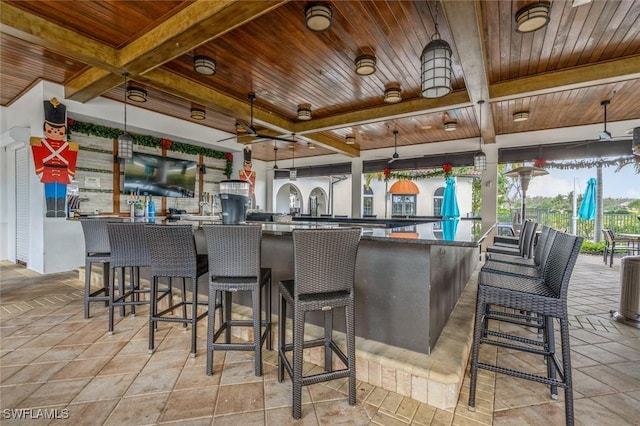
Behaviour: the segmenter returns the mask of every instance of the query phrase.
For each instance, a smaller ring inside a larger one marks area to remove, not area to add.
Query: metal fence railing
[[[568,232],[572,231],[572,212],[551,212],[547,209],[541,209],[533,208],[526,210],[525,218],[533,220],[541,225],[545,225]],[[603,214],[603,229],[612,229],[614,234],[621,233],[640,233],[640,221],[636,215],[632,214]],[[594,221],[577,219],[577,235],[592,240],[594,239]],[[520,210],[512,208],[511,213],[505,213],[499,214],[498,221],[512,223],[516,217],[520,216]]]

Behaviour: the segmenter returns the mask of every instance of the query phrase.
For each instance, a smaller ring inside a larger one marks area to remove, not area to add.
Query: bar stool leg
[[[253,326],[254,342],[253,342],[255,358],[255,376],[262,376],[262,362],[261,358],[262,340],[261,323],[262,325],[262,297],[259,284],[252,292],[253,318]]]
[[[325,310],[324,313],[324,348],[325,352],[324,356],[325,360],[325,372],[329,372],[332,371],[332,354],[333,352],[331,347],[333,324],[333,319],[332,310]]]
[[[267,286],[266,291],[266,329],[267,333],[266,338],[266,345],[268,350],[273,350],[272,342],[271,329],[272,307],[272,283],[271,272],[269,272],[268,279],[266,286]]]
[[[293,371],[293,377],[292,381],[293,391],[293,401],[292,414],[295,419],[300,419],[301,417],[302,380],[303,362],[304,334],[304,330],[305,314],[303,310],[294,308],[293,341],[293,363],[292,367]]]
[[[282,358],[285,354],[286,315],[286,300],[281,296],[279,297],[278,316],[278,374],[278,382],[282,383],[284,374],[284,364]]]
[[[568,320],[567,320],[566,315],[559,319],[561,335],[562,359],[563,370],[565,386],[565,409],[566,425],[571,426],[574,424],[573,392],[570,353],[570,344]]]
[[[231,320],[232,295],[230,291],[228,291],[224,291],[224,302],[223,306],[224,312],[225,339],[225,343],[231,343],[231,328],[230,324]]]
[[[153,353],[154,349],[154,343],[155,321],[155,317],[157,313],[157,294],[158,278],[153,276],[151,281],[150,296],[150,308],[149,331],[149,348],[148,346],[149,353]]]
[[[553,318],[548,316],[543,317],[544,327],[544,335],[545,349],[550,353],[545,358],[547,366],[548,377],[554,381],[556,378],[556,371],[554,359],[555,352],[554,323]],[[554,401],[558,399],[558,393],[557,386],[553,385],[550,386],[551,397]]]
[[[484,321],[483,320],[483,313],[486,308],[486,304],[478,302],[476,308],[476,313],[474,323],[474,333],[472,347],[472,358],[470,372],[470,383],[468,407],[471,412],[475,411],[475,401],[478,367],[479,350],[481,337],[484,331],[483,328]]]
[[[209,301],[214,300],[214,309],[211,309],[211,303],[209,304],[208,315],[207,335],[206,358],[206,374],[210,377],[213,373],[213,350],[212,346],[214,333],[215,329],[215,305],[217,301],[217,296],[218,292],[209,287]]]
[[[195,357],[197,348],[197,321],[198,317],[197,308],[197,293],[198,287],[197,278],[192,280],[192,315],[191,320],[192,332],[192,336],[191,357]],[[183,318],[186,318],[186,305],[183,305]],[[185,321],[185,325],[187,324]]]
[[[349,404],[353,406],[356,404],[356,381],[355,334],[355,309],[354,302],[352,299],[351,304],[347,305],[345,309],[346,323],[346,330],[348,366],[350,372],[349,379]]]
[[[187,318],[186,294],[186,278],[182,277],[182,281],[181,288],[182,293],[181,297],[182,303],[182,318]],[[187,328],[188,325],[185,321],[183,324],[183,328]]]

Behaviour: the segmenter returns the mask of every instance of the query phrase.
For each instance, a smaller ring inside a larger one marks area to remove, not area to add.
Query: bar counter
[[[436,221],[392,228],[368,227],[364,224],[300,221],[286,223],[260,222],[263,228],[262,249],[262,266],[271,268],[274,286],[280,280],[293,278],[293,247],[291,232],[295,229],[319,229],[352,226],[362,227],[362,236],[357,258],[355,284],[356,298],[356,336],[401,348],[427,354],[433,349],[454,307],[479,261],[478,248],[484,236],[479,234],[480,221],[463,219],[456,221]],[[203,224],[220,223],[207,217],[187,215],[176,221],[157,217],[153,222],[170,225],[192,223],[196,229],[196,243],[200,253],[207,249],[203,232],[197,231]],[[336,312],[334,323],[336,330],[343,331],[344,323],[342,312]],[[310,316],[310,322],[320,324],[321,315]],[[279,294],[274,290],[273,307],[277,306]],[[240,299],[242,304],[250,305],[249,297]]]

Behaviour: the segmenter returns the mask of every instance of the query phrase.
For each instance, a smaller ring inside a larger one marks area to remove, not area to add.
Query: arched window
[[[433,213],[434,216],[439,216],[441,213],[441,209],[443,201],[444,192],[445,188],[444,187],[440,187],[435,190],[433,200],[433,204],[434,208]]]

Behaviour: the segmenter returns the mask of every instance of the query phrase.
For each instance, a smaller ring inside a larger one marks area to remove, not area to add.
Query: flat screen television
[[[189,198],[195,197],[195,184],[199,165],[194,161],[153,155],[144,153],[134,152],[131,158],[127,159],[125,165],[124,194],[136,193],[140,195],[151,195],[168,197]]]

